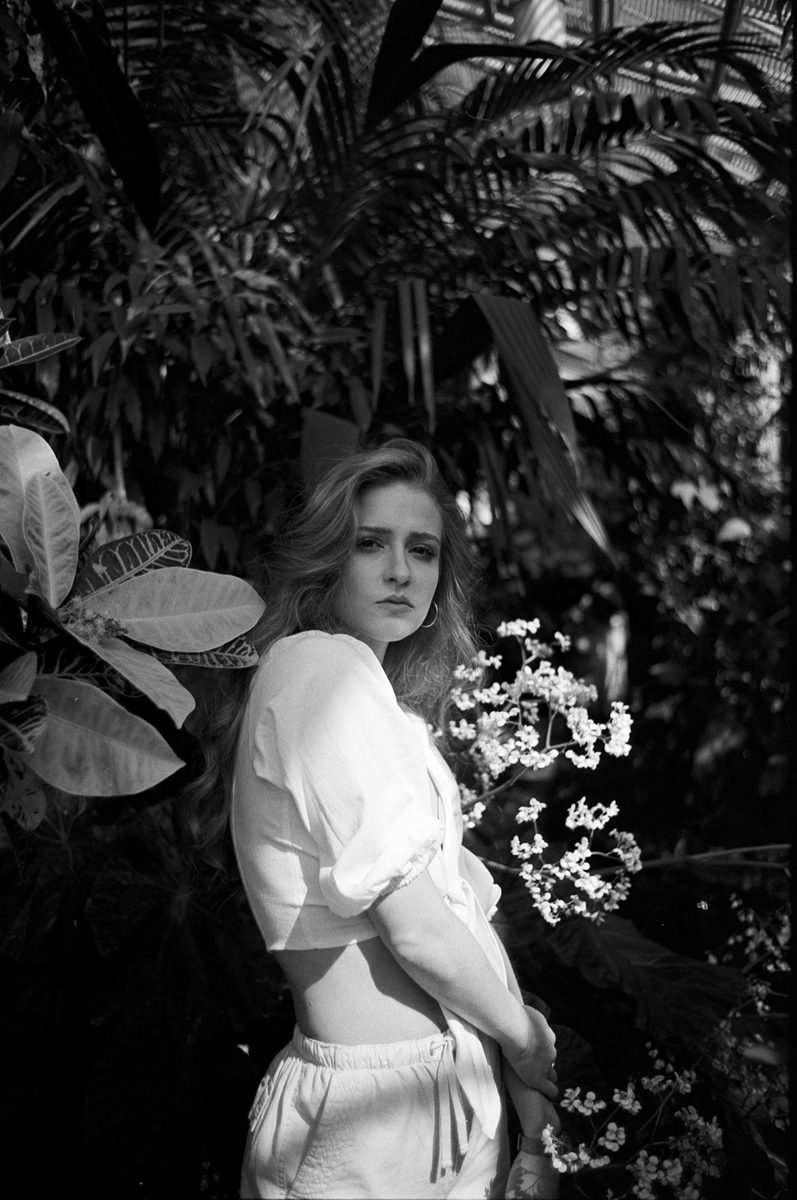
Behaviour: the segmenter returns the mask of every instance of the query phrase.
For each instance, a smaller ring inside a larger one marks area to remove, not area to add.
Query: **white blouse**
[[[488,920],[501,893],[485,867],[472,855],[468,867],[488,899],[486,914],[461,870],[462,821],[457,782],[430,737],[425,721],[401,708],[381,664],[369,646],[349,635],[307,631],[280,640],[268,650],[257,670],[247,703],[235,764],[231,817],[232,840],[243,884],[255,918],[269,950],[327,948],[362,941],[378,936],[367,911],[378,897],[427,869],[443,897],[476,936],[499,976],[506,981],[503,958]],[[457,1073],[487,1134],[497,1121],[500,1104],[481,1040],[470,1025],[442,1009],[457,1040]]]

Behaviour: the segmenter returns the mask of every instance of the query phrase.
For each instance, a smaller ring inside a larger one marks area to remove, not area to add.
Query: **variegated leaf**
[[[86,653],[71,645],[66,646],[57,642],[49,642],[39,653],[39,674],[77,680],[95,685],[104,692],[120,699],[136,699],[140,694],[140,690],[122,676],[111,666],[93,653]]]
[[[114,587],[124,580],[157,568],[174,567],[186,567],[190,561],[192,552],[190,544],[173,532],[166,530],[148,530],[121,537],[105,543],[91,552],[76,581],[72,595],[76,597],[93,596]]]
[[[171,665],[179,665],[223,669],[241,669],[256,666],[259,661],[258,652],[247,638],[242,636],[214,650],[193,653],[156,650],[156,655],[161,662]]]
[[[18,392],[0,389],[0,414],[4,419],[23,423],[26,427],[33,428],[45,434],[70,433],[69,421],[60,410],[48,402]]]
[[[0,704],[0,744],[14,752],[27,754],[33,751],[40,739],[46,722],[47,704],[41,696],[30,696],[22,701]]]
[[[24,829],[30,831],[38,826],[46,812],[46,797],[42,783],[28,768],[23,760],[13,753],[7,753],[3,755],[8,774],[6,787],[0,803],[0,810],[8,815]]]
[[[58,353],[76,344],[81,340],[80,336],[63,333],[50,333],[37,335],[9,342],[0,348],[0,369],[10,366],[37,361]]]

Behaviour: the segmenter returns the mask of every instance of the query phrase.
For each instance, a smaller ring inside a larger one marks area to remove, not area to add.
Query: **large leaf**
[[[76,680],[92,684],[104,693],[120,699],[138,699],[141,690],[121,675],[108,663],[96,655],[93,644],[87,642],[87,651],[70,639],[68,645],[54,639],[44,644],[38,655],[38,669],[40,675]]]
[[[116,586],[88,598],[87,607],[119,622],[130,638],[161,649],[179,651],[202,651],[214,649],[252,628],[264,610],[263,601],[250,585],[236,577],[186,568],[166,568],[124,580]]]
[[[56,332],[48,334],[41,334],[12,341],[0,347],[0,369],[41,360],[56,354],[80,341],[80,336]]]
[[[172,718],[179,729],[185,719],[195,706],[195,699],[188,690],[182,686],[169,669],[153,656],[135,649],[118,638],[106,637],[95,643],[83,642],[159,707],[165,710]]]
[[[0,703],[4,703],[24,700],[28,697],[36,675],[37,656],[32,652],[21,654],[0,672]]]
[[[48,715],[44,731],[36,747],[26,760],[33,771],[48,783],[68,793],[89,796],[107,796],[137,794],[152,787],[175,772],[184,764],[155,729],[88,683],[39,675],[32,691],[47,701]]]
[[[259,655],[253,644],[245,637],[241,636],[214,650],[193,653],[156,650],[157,658],[165,664],[190,666],[219,669],[241,669],[256,666],[259,661]]]
[[[69,421],[58,408],[47,402],[18,392],[0,388],[0,419],[23,423],[27,427],[36,429],[46,434],[70,433]]]
[[[384,100],[394,92],[398,81],[404,74],[415,53],[421,46],[424,38],[441,5],[442,0],[393,0],[374,68],[367,105],[366,124],[372,124],[384,111]]]
[[[77,564],[80,535],[80,516],[77,502],[66,478],[60,470],[56,473],[35,475],[25,488],[23,515],[23,534],[33,560],[36,580],[42,595],[53,608],[57,608],[68,594],[73,582]]]
[[[66,79],[80,101],[90,125],[102,144],[113,167],[121,179],[129,197],[147,228],[153,230],[161,209],[161,176],[157,148],[151,131],[139,103],[119,67],[114,53],[89,22],[72,10],[61,11],[51,0],[30,0],[30,8]]]
[[[697,1044],[701,1051],[705,1049],[705,1038],[716,1032],[719,1021],[746,995],[744,975],[738,970],[697,961],[675,953],[641,934],[630,921],[611,914],[602,926],[579,918],[563,922],[549,935],[549,945],[561,961],[577,970],[586,981],[600,988],[618,987],[636,1002],[636,1025],[658,1039],[675,1038]]]
[[[0,744],[17,753],[30,753],[40,740],[45,725],[47,705],[44,699],[39,696],[29,696],[26,700],[8,703],[0,703]]]
[[[524,416],[528,404],[533,404],[561,436],[574,464],[579,461],[574,423],[569,401],[550,350],[534,313],[529,305],[521,301],[482,292],[475,295],[474,300],[486,318],[491,328],[499,357],[523,383],[523,391],[517,396]]]
[[[176,534],[167,530],[148,530],[121,537],[105,543],[93,550],[80,571],[73,590],[73,597],[84,597],[105,591],[123,580],[155,568],[187,566],[191,558],[191,545]]]
[[[10,425],[0,427],[0,533],[7,546],[15,568],[19,571],[36,566],[33,554],[23,533],[23,517],[27,487],[36,476],[47,476],[62,481],[59,486],[69,488],[52,449],[38,434],[18,426]]]
[[[553,495],[563,502],[589,535],[608,557],[613,557],[609,540],[599,515],[578,482],[575,433],[570,405],[553,358],[531,309],[519,301],[481,294],[473,298],[489,323],[510,386],[509,390],[528,432],[530,444],[545,482]]]

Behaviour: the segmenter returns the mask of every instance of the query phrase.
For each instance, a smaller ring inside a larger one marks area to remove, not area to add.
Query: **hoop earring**
[[[432,621],[427,624],[421,624],[420,628],[431,628],[436,623],[439,613],[439,609],[438,605],[436,601],[432,601],[432,604],[435,609],[435,613]]]

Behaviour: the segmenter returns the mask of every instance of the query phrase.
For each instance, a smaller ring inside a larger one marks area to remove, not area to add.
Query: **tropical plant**
[[[151,721],[151,705],[165,712],[178,730],[194,707],[195,699],[168,668],[176,664],[240,669],[256,662],[255,650],[243,635],[257,620],[264,606],[254,590],[241,579],[189,569],[191,545],[167,530],[149,530],[92,546],[96,523],[81,535],[80,513],[75,496],[51,448],[39,434],[10,423],[0,427],[0,640],[0,744],[2,748],[2,808],[29,829],[40,822],[46,805],[43,783],[78,796],[130,795],[149,789],[185,765]]]
[[[783,97],[753,62],[763,49],[754,38],[729,39],[708,27],[649,26],[607,31],[577,47],[431,42],[439,1],[374,5],[313,3],[246,14],[232,7],[161,11],[159,5],[107,5],[107,25],[40,0],[29,7],[64,75],[71,79],[76,41],[86,66],[81,101],[94,151],[71,187],[61,170],[46,179],[49,135],[32,115],[29,132],[42,150],[35,172],[23,151],[6,189],[11,213],[5,224],[15,298],[62,323],[80,295],[78,330],[87,336],[82,361],[72,362],[68,390],[82,395],[74,417],[88,427],[84,471],[127,474],[148,507],[155,480],[174,477],[166,518],[196,532],[213,565],[221,553],[233,564],[243,551],[238,532],[269,521],[270,502],[255,478],[266,457],[282,481],[298,456],[302,414],[319,406],[372,432],[397,427],[452,447],[458,486],[487,482],[507,558],[511,510],[527,503],[539,479],[606,550],[607,541],[588,498],[589,475],[579,468],[570,406],[546,360],[545,345],[615,335],[632,348],[678,331],[707,355],[741,329],[783,335],[789,282],[784,270],[786,138]],[[677,437],[679,416],[650,369],[632,378],[640,419]],[[497,339],[508,388],[469,387],[470,364]],[[25,78],[33,114],[40,97],[27,25],[15,34],[16,72]],[[641,95],[631,77],[651,62],[678,86],[675,96]],[[750,98],[730,104],[706,90],[719,64]],[[155,146],[122,135],[133,104],[155,130]],[[136,176],[139,189],[114,189],[102,211],[91,202],[111,185],[101,147],[123,181]],[[736,178],[715,151],[719,144],[739,150],[751,166],[747,178]],[[600,412],[581,432],[602,449],[612,420]],[[464,96],[448,86],[451,65],[471,70]],[[28,278],[13,265],[23,255],[43,265]],[[104,104],[117,118],[109,125],[95,115]],[[92,281],[79,277],[86,261],[94,261]],[[134,229],[135,210],[154,236]],[[46,80],[63,91],[51,64]]]

